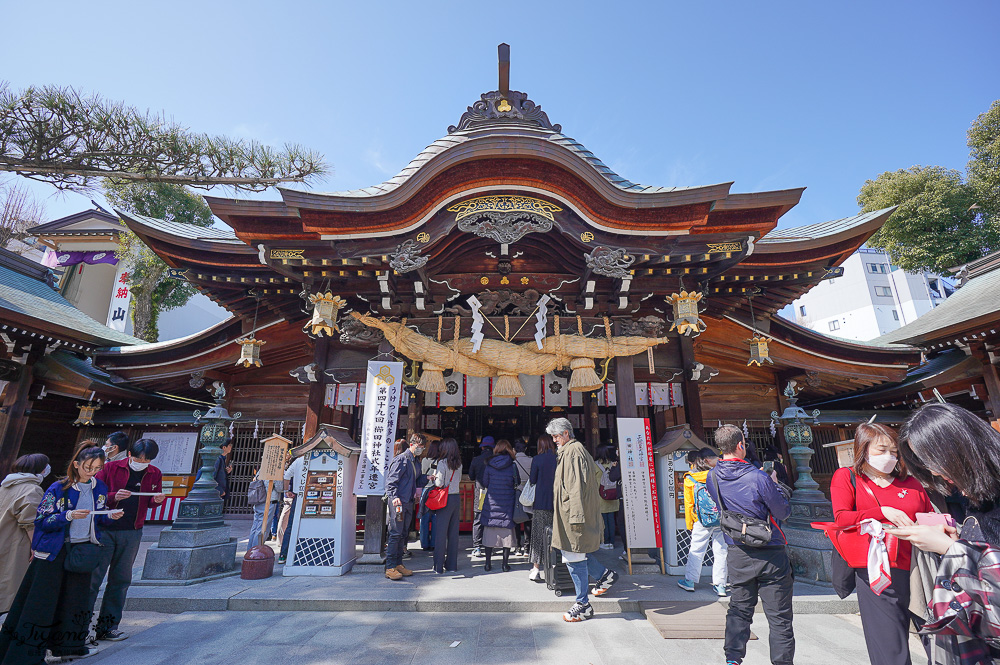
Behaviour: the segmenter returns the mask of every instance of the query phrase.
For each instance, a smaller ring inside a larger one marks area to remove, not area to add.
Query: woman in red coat
[[[837,469],[831,483],[831,497],[835,520],[838,526],[856,525],[869,518],[899,526],[913,525],[917,512],[933,512],[927,493],[918,481],[910,476],[898,456],[896,431],[881,424],[860,424],[855,432],[854,467]],[[910,594],[909,584],[911,547],[909,543],[900,541],[895,561],[890,561],[891,584],[878,594],[871,588],[867,567],[855,569],[858,600],[869,657],[872,665],[911,665],[908,639],[909,623],[916,618],[908,610]]]

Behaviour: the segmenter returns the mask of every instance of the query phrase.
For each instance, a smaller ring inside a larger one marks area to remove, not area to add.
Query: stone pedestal
[[[792,513],[782,528],[788,541],[788,552],[796,580],[828,586],[831,582],[831,554],[833,547],[831,542],[824,532],[810,527],[810,522],[828,522],[833,520],[832,506],[819,491],[819,499],[803,500],[794,495],[790,501]]]
[[[240,572],[236,564],[237,539],[230,537],[230,526],[223,526],[205,529],[189,529],[177,530],[169,528],[161,530],[159,542],[148,549],[143,567],[142,580],[133,583],[151,585],[188,585],[237,574]]]

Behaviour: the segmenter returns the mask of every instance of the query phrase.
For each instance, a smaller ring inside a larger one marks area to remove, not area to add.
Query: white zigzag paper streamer
[[[480,311],[482,304],[475,296],[470,296],[467,301],[471,308],[473,315],[472,334],[471,338],[473,345],[473,353],[478,352],[484,337],[482,330],[484,323],[483,317]]]
[[[550,300],[550,296],[546,294],[541,296],[537,303],[538,310],[536,313],[536,331],[534,336],[538,349],[542,351],[543,345],[543,341],[546,336],[547,320],[547,305]]]

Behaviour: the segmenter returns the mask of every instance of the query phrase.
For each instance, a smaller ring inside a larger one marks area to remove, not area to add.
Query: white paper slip
[[[460,645],[461,641],[454,641],[454,642],[450,644],[450,648],[454,648]]]
[[[109,515],[113,513],[121,512],[121,509],[114,509],[112,510],[101,510],[91,511],[88,515]]]
[[[131,496],[151,496],[149,497],[155,496],[159,494],[159,492],[131,492]]]

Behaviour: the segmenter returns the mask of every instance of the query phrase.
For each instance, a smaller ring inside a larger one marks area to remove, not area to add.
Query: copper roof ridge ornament
[[[529,100],[526,93],[509,89],[509,67],[510,63],[509,48],[508,44],[499,44],[498,49],[499,71],[498,90],[481,94],[481,99],[468,108],[457,124],[448,127],[448,134],[463,130],[473,129],[492,124],[516,123],[534,125],[558,133],[562,131],[561,125],[551,123],[547,115],[540,106]]]

